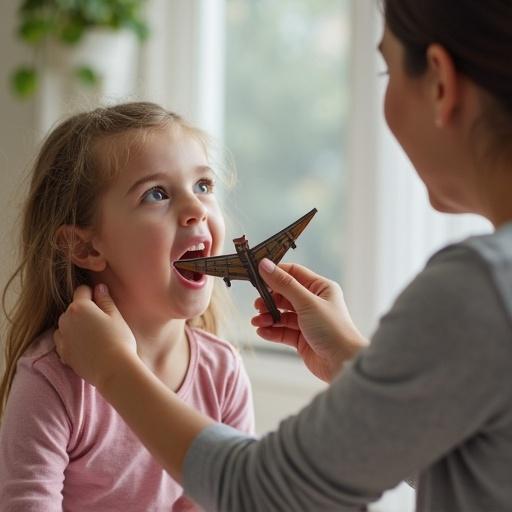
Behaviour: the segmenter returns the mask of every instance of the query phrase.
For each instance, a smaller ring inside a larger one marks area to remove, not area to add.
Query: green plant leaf
[[[141,42],[148,37],[149,31],[143,15],[143,8],[147,0],[23,0],[18,12],[19,20],[19,37],[26,42],[33,45],[39,44],[44,37],[51,36],[65,44],[72,45],[80,41],[85,32],[95,27],[108,27],[114,30],[125,28],[134,32]]]
[[[78,43],[82,37],[84,32],[85,26],[82,20],[78,18],[74,18],[69,20],[60,28],[59,39],[66,44],[71,45]]]
[[[27,98],[33,95],[37,89],[38,85],[38,79],[36,70],[34,68],[26,67],[20,67],[11,75],[11,83],[14,93],[21,98]]]
[[[19,30],[19,34],[22,40],[29,44],[36,44],[40,42],[49,32],[51,28],[49,21],[41,18],[29,18],[21,23]]]
[[[21,13],[27,13],[32,12],[43,7],[48,6],[48,0],[24,0],[19,9]]]
[[[100,77],[91,67],[87,66],[80,66],[75,69],[75,73],[77,77],[82,84],[87,86],[92,87],[96,85],[100,82]]]

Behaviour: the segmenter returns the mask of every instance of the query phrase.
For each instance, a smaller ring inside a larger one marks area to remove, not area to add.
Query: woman
[[[208,420],[186,407],[145,369],[136,356],[134,338],[107,294],[81,288],[76,291],[75,300],[61,319],[55,338],[62,359],[99,388],[171,474],[183,483],[188,494],[207,510],[294,511],[358,510],[407,477],[417,480],[417,511],[506,511],[512,502],[512,190],[512,18],[512,1],[384,0],[386,27],[380,48],[390,73],[384,109],[388,125],[410,158],[427,189],[434,209],[445,212],[471,212],[483,215],[497,227],[495,233],[450,246],[435,255],[384,316],[369,346],[352,324],[338,286],[297,265],[274,267],[265,260],[260,264],[261,275],[275,292],[277,304],[283,311],[283,324],[274,327],[261,302],[256,303],[261,312],[253,321],[262,337],[295,346],[312,371],[331,385],[296,416],[283,421],[277,430],[258,441]]]

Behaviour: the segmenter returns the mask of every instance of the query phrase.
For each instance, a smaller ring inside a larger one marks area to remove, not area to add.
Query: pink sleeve
[[[254,407],[250,382],[241,358],[236,354],[236,365],[229,383],[223,408],[223,414],[222,423],[229,425],[239,430],[250,434],[254,434],[255,428]]]
[[[28,364],[19,364],[5,411],[0,431],[0,501],[2,509],[11,512],[45,512],[62,510],[62,492],[65,468],[68,464],[68,456],[66,448],[70,437],[70,421],[58,393],[47,379]]]

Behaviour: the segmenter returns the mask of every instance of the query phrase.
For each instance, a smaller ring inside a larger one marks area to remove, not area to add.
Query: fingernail
[[[272,273],[273,272],[275,268],[275,264],[270,260],[266,258],[263,258],[260,263],[259,266],[262,270],[268,273]]]
[[[99,284],[97,287],[97,293],[101,295],[105,295],[107,292],[107,286],[104,284]]]

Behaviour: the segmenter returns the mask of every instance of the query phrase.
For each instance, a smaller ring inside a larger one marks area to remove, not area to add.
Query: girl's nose
[[[207,208],[195,195],[191,195],[183,200],[180,210],[179,217],[181,225],[186,226],[192,225],[196,223],[207,219]]]

